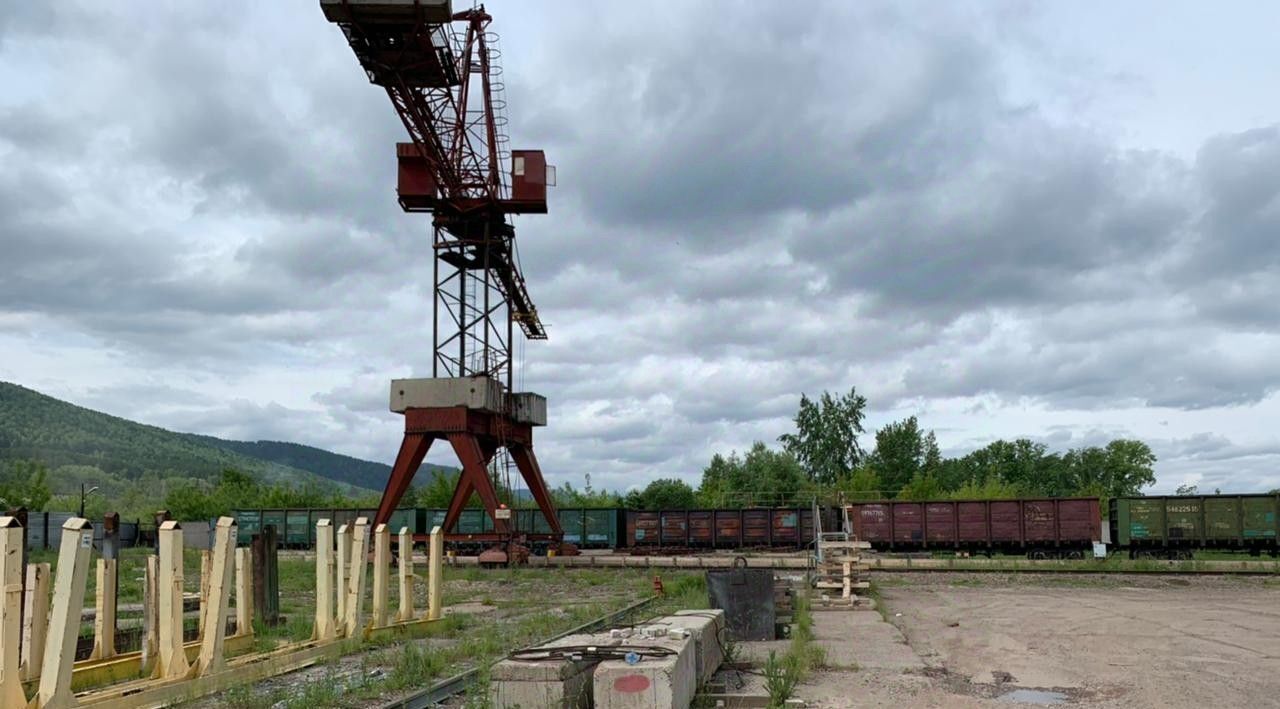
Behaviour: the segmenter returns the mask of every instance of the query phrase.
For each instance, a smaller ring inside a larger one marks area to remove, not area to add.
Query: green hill
[[[29,459],[41,461],[55,472],[51,480],[56,492],[68,492],[82,481],[110,490],[112,481],[135,482],[144,479],[192,478],[212,481],[224,468],[234,468],[250,474],[264,482],[335,487],[343,492],[366,495],[371,491],[381,491],[391,470],[389,466],[292,443],[264,441],[254,442],[232,441],[206,436],[175,432],[86,409],[11,383],[0,382],[0,461]]]

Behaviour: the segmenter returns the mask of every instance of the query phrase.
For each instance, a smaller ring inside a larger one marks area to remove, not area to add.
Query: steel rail
[[[454,675],[412,695],[380,705],[378,709],[427,709],[465,691],[480,672],[481,666]],[[590,632],[605,626],[617,623],[632,614],[656,602],[661,596],[653,595],[600,618],[588,622],[538,642],[532,645],[512,651],[516,652],[536,647],[575,634]],[[488,663],[485,667],[491,666],[496,663]]]

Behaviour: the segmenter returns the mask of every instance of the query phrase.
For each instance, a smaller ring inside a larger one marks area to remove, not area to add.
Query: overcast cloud
[[[536,434],[550,481],[623,488],[666,475],[695,480],[709,456],[787,431],[800,394],[857,387],[870,398],[873,425],[915,413],[953,455],[1000,437],[1030,436],[1061,449],[1134,435],[1157,449],[1158,491],[1189,481],[1236,492],[1280,486],[1280,394],[1280,97],[1272,89],[1280,8],[1267,2],[1215,10],[1193,3],[811,3],[804,8],[756,3],[507,2],[489,2],[502,43],[514,147],[543,147],[560,172],[548,215],[519,219],[522,264],[552,339],[524,347],[523,387],[549,396],[552,424]],[[400,212],[394,198],[394,143],[404,132],[383,92],[368,83],[345,42],[312,1],[256,3],[7,3],[0,16],[0,377],[100,410],[171,428],[245,439],[288,439],[390,463],[398,446],[399,418],[385,410],[388,379],[430,373],[429,220]]]

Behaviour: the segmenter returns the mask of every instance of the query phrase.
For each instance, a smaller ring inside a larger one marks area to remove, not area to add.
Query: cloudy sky
[[[1058,450],[1128,435],[1148,440],[1159,455],[1157,491],[1188,481],[1236,492],[1280,485],[1280,93],[1275,92],[1280,4],[1142,2],[628,3],[490,1],[502,45],[514,147],[542,147],[559,170],[549,213],[517,222],[525,272],[552,339],[523,347],[525,388],[550,397],[552,425],[538,431],[538,449],[550,481],[623,488],[666,475],[695,480],[709,456],[787,432],[800,394],[856,387],[870,399],[872,426],[915,413],[953,455],[1001,437],[1033,437]],[[388,378],[430,374],[428,218],[401,213],[394,200],[394,144],[404,133],[383,91],[369,85],[337,28],[325,22],[315,1],[239,2],[6,3],[0,9],[0,378],[117,415],[167,427],[234,438],[294,440],[389,463],[399,442],[399,418],[386,410]]]

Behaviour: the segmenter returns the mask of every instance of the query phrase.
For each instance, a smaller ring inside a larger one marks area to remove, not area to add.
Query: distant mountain
[[[382,491],[392,467],[384,464],[360,459],[301,444],[271,441],[244,442],[199,436],[200,440],[208,441],[210,445],[248,457],[310,472],[328,479],[356,487]],[[418,479],[425,480],[431,469],[451,470],[443,466],[423,464]]]
[[[37,459],[54,469],[64,466],[90,466],[127,481],[153,474],[163,477],[215,478],[224,468],[234,468],[259,476],[263,481],[296,484],[335,484],[344,490],[358,489],[381,491],[391,471],[389,466],[294,443],[265,441],[253,442],[233,441],[207,436],[175,432],[86,409],[8,382],[0,382],[0,461],[15,459]],[[444,467],[424,465],[425,469]]]

